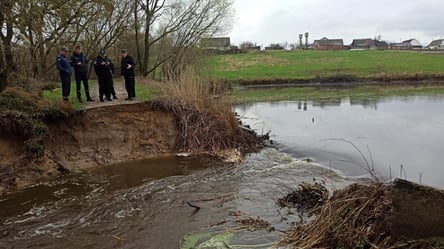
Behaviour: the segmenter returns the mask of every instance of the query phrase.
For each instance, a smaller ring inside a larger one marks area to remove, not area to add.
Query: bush
[[[72,105],[61,102],[50,103],[41,98],[39,95],[21,88],[15,87],[9,87],[0,94],[0,133],[2,137],[19,138],[24,140],[27,155],[33,157],[40,157],[44,155],[44,140],[49,132],[46,122],[68,117],[71,114],[75,112]]]

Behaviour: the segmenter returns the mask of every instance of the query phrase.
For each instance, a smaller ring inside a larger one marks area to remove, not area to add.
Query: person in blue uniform
[[[59,54],[57,55],[56,60],[56,66],[59,71],[60,76],[61,80],[62,90],[62,97],[64,101],[69,101],[70,91],[71,86],[70,82],[71,80],[72,68],[67,58],[67,53],[68,55],[69,49],[66,47],[62,47]]]

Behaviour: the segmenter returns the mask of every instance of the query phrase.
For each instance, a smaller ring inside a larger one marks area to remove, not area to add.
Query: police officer
[[[83,103],[81,96],[81,84],[83,80],[83,83],[85,92],[86,100],[89,102],[95,101],[90,97],[88,81],[88,62],[86,57],[83,53],[82,51],[82,47],[80,45],[76,45],[74,53],[71,55],[70,59],[70,63],[73,68],[74,68],[76,84],[76,90],[78,101],[81,103]]]
[[[133,100],[135,97],[135,64],[133,58],[129,55],[125,49],[121,49],[121,76],[124,77],[125,82],[125,86],[128,96],[125,100]]]
[[[69,50],[67,47],[62,47],[59,54],[57,55],[56,60],[56,66],[59,71],[61,80],[62,90],[62,96],[64,101],[69,101],[70,89],[71,85],[70,83],[71,79],[72,69],[68,60],[67,57]]]
[[[98,78],[99,88],[99,97],[101,102],[104,102],[104,96],[108,101],[112,101],[111,95],[114,92],[113,87],[113,79],[112,79],[114,72],[114,65],[110,59],[106,55],[105,50],[101,50],[94,63],[95,72]]]

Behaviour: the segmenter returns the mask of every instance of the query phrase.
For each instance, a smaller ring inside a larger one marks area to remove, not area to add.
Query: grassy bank
[[[364,78],[375,76],[388,75],[421,74],[442,74],[444,71],[444,65],[442,62],[444,58],[444,54],[418,52],[392,51],[351,51],[345,50],[343,51],[270,51],[253,53],[222,55],[214,56],[208,59],[209,70],[208,74],[212,76],[236,81],[242,80],[291,79],[301,80],[331,77],[339,75],[349,75]]]

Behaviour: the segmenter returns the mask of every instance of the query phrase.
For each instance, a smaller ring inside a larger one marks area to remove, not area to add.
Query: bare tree
[[[0,28],[1,26],[0,35],[0,92],[4,90],[8,83],[9,75],[15,68],[13,57],[12,49],[13,27],[13,23],[12,6],[13,4],[11,0],[2,0],[0,3]]]
[[[82,44],[87,54],[92,54],[103,48],[113,48],[135,42],[137,58],[141,73],[146,76],[151,73],[157,72],[180,73],[193,53],[188,53],[196,47],[202,37],[210,37],[223,31],[230,27],[232,0],[24,0],[18,1],[0,0],[0,23],[1,27],[0,38],[0,89],[4,88],[9,73],[20,68],[20,72],[24,72],[33,78],[47,78],[49,74],[55,76],[54,57],[60,47],[66,45],[71,47],[78,43]],[[168,70],[163,66],[168,64]],[[161,68],[166,70],[157,70]]]
[[[14,35],[18,40],[17,45],[28,50],[27,56],[30,60],[24,60],[25,65],[31,69],[31,76],[35,78],[45,77],[49,70],[53,69],[54,63],[53,56],[61,46],[66,45],[72,46],[78,43],[82,43],[86,48],[86,52],[96,52],[101,48],[107,48],[117,43],[122,35],[126,30],[128,23],[132,23],[132,14],[126,10],[131,6],[131,1],[105,0],[79,0],[75,1],[59,0],[24,0],[20,1],[14,1],[14,11],[17,17],[14,20]],[[21,56],[17,52],[16,56]]]
[[[162,66],[164,74],[180,73],[179,68],[184,66],[184,61],[190,54],[186,53],[199,43],[202,37],[210,37],[230,27],[233,1],[229,0],[173,0],[169,1],[165,0],[138,0],[144,19],[144,50],[142,58],[142,74],[146,76],[157,69]],[[168,49],[168,51],[155,51],[156,56],[152,56],[154,53],[153,49],[161,49],[159,48]],[[165,63],[169,63],[168,70],[165,66]]]

